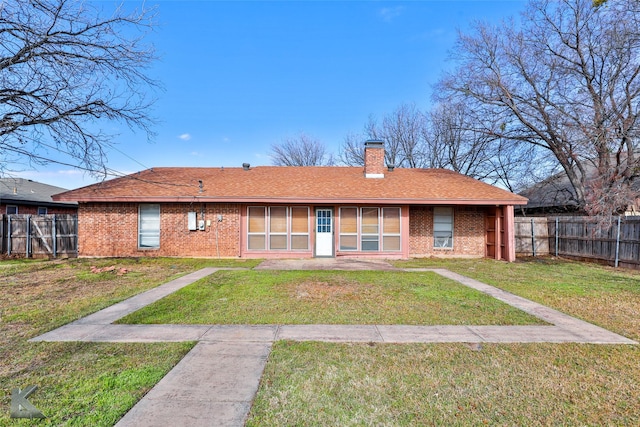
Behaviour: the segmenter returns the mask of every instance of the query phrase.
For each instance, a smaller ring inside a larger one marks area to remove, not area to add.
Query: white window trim
[[[440,250],[449,251],[454,249],[454,240],[455,218],[455,209],[451,206],[437,206],[439,207],[434,207],[433,212],[433,244],[434,250]],[[446,246],[436,246],[436,238],[435,234],[436,232],[435,228],[436,220],[436,209],[443,208],[450,209],[451,228],[450,235],[451,233],[449,244]]]
[[[13,214],[18,214],[18,206],[16,205],[7,205],[6,208],[6,214],[10,214],[9,211],[10,208],[14,208],[15,209],[15,213]]]
[[[138,249],[145,250],[152,250],[160,248],[161,211],[160,204],[140,204],[138,207]],[[157,234],[157,245],[153,246],[143,246],[141,243],[143,235],[151,235],[155,236],[156,232],[155,230],[152,232],[142,232],[142,207],[157,207],[157,217],[158,221]]]
[[[40,215],[47,215],[48,211],[48,209],[49,208],[40,206],[38,207],[37,208],[37,214]],[[44,213],[40,213],[41,208],[43,211],[44,209]]]

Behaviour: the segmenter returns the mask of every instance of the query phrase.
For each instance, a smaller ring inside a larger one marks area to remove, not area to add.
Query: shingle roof
[[[20,178],[0,178],[0,200],[4,203],[36,204],[47,205],[62,205],[76,205],[75,201],[54,202],[52,195],[67,191],[67,189],[37,182],[31,180]]]
[[[566,174],[567,173],[558,173],[522,191],[519,194],[530,199],[525,207],[529,209],[546,208],[554,208],[571,210],[578,207],[575,190],[573,188]]]
[[[241,168],[187,168],[173,167],[149,169],[123,177],[66,192],[56,196],[55,200],[86,202],[183,202],[190,201],[251,203],[255,202],[286,203],[325,203],[434,204],[526,204],[526,198],[448,170],[438,169],[397,169],[386,173],[384,178],[365,178],[361,167],[284,167],[260,166],[245,170]]]

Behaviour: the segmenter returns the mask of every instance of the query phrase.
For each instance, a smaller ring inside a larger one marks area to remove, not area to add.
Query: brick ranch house
[[[448,170],[436,169],[395,169],[384,167],[384,142],[368,141],[365,145],[365,167],[250,167],[247,163],[241,168],[155,168],[56,195],[54,200],[78,202],[79,256],[156,256],[270,258],[361,257],[402,258],[436,256],[487,257],[511,261],[515,259],[514,230],[514,205],[526,204],[526,198]]]

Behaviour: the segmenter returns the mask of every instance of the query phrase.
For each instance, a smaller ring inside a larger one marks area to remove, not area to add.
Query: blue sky
[[[109,167],[123,173],[131,173],[148,167],[169,166],[239,166],[244,162],[265,166],[271,163],[268,155],[271,145],[302,132],[321,140],[336,154],[346,134],[360,132],[369,116],[380,117],[404,103],[414,103],[421,109],[429,108],[432,89],[444,69],[452,65],[446,60],[456,38],[457,29],[465,30],[475,20],[497,22],[522,10],[526,2],[516,0],[499,1],[202,1],[147,1],[147,5],[157,4],[159,25],[149,37],[160,58],[149,72],[164,85],[151,114],[160,122],[154,129],[157,135],[151,144],[142,133],[134,134],[123,129],[114,141],[117,149],[109,153]],[[51,165],[19,176],[67,188],[75,188],[93,183],[94,179],[80,171],[56,165]],[[127,1],[127,6],[139,6],[139,1]]]

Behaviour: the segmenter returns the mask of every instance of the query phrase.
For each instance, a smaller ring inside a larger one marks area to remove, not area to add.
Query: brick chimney
[[[364,170],[366,178],[384,178],[384,164],[385,158],[384,141],[380,140],[369,140],[365,142],[365,156],[364,154],[365,165]]]

